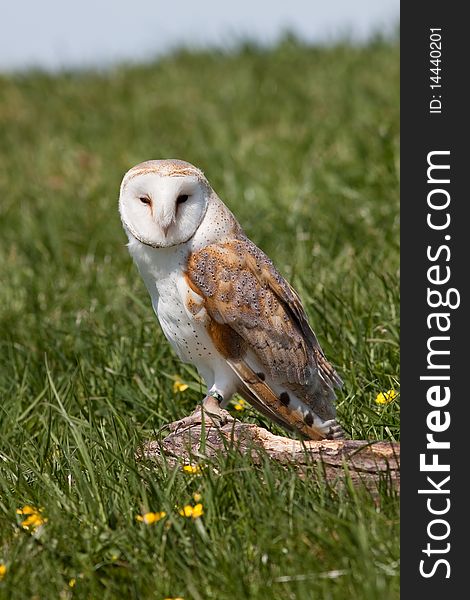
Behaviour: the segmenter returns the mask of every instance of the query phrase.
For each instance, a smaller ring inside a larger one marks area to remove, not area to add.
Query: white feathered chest
[[[136,242],[129,244],[129,250],[135,261],[143,278],[151,298],[153,309],[158,318],[165,335],[172,345],[181,359],[187,362],[192,361],[200,350],[200,344],[197,340],[206,333],[204,327],[195,322],[192,315],[188,311],[185,304],[185,300],[190,292],[183,276],[187,250],[171,248],[153,249]]]
[[[185,274],[187,266],[188,247],[153,249],[132,240],[129,245],[129,250],[135,261],[149,293],[154,311],[160,323],[163,333],[182,361],[194,364],[210,389],[217,383],[217,392],[228,400],[236,390],[236,376],[219,354],[207,330],[207,314],[199,296],[189,286]]]

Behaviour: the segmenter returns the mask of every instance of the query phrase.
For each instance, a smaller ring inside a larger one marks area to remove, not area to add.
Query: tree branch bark
[[[233,449],[245,455],[250,454],[254,463],[260,462],[263,454],[280,463],[295,465],[301,470],[309,465],[316,464],[321,466],[326,480],[333,484],[344,481],[346,470],[354,483],[362,482],[371,490],[377,490],[378,482],[386,482],[398,491],[400,480],[400,444],[395,442],[352,440],[327,440],[317,441],[293,439],[272,434],[264,428],[232,419],[222,426],[217,426],[207,419],[204,426],[200,424],[178,429],[178,422],[169,426],[171,433],[159,441],[148,441],[139,452],[140,458],[165,459],[170,465],[185,464],[196,464]]]

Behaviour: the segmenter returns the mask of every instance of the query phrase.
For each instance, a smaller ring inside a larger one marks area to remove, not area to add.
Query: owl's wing
[[[239,238],[211,245],[191,254],[188,260],[187,279],[194,292],[202,297],[208,317],[208,330],[215,345],[242,381],[244,389],[250,399],[260,402],[272,413],[289,425],[301,430],[310,437],[319,437],[318,432],[307,431],[314,420],[309,414],[308,407],[323,420],[330,420],[335,416],[333,386],[341,386],[341,380],[326,359],[310,326],[298,295],[277,271],[267,256],[248,239],[240,236]]]

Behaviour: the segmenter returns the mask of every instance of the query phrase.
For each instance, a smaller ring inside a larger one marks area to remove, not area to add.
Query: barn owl
[[[272,420],[311,439],[342,438],[342,430],[335,418],[333,387],[341,385],[341,380],[326,359],[310,326],[298,295],[278,272],[271,261],[245,234],[234,216],[214,192],[202,171],[184,160],[149,160],[133,167],[124,176],[120,190],[119,207],[122,223],[129,240],[128,247],[148,290],[163,332],[181,360],[194,364],[208,388],[202,407],[212,416],[220,414],[236,392]],[[191,425],[191,417],[183,421]]]

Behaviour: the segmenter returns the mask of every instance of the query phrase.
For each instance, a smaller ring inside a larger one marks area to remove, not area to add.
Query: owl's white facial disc
[[[119,206],[122,221],[126,231],[142,243],[157,248],[169,247],[186,242],[192,237],[203,219],[207,206],[209,194],[208,187],[195,175],[190,174],[174,175],[160,174],[154,171],[132,175],[132,169],[124,178],[121,187]]]

